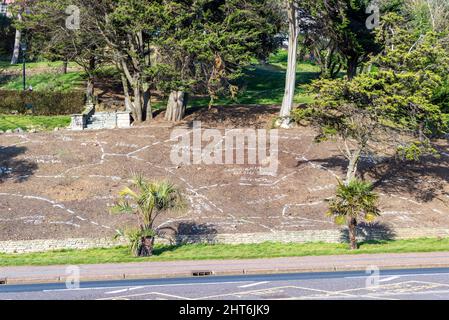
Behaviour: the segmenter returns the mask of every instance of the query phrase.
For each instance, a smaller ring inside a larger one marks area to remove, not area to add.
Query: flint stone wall
[[[215,244],[245,244],[269,242],[296,243],[318,242],[335,243],[339,243],[344,242],[345,236],[345,230],[312,230],[308,231],[265,233],[216,234],[191,236],[183,235],[179,235],[174,239],[169,239],[157,238],[156,242],[166,244],[206,243]],[[62,240],[58,239],[36,240],[10,241],[0,241],[0,252],[5,253],[15,253],[38,252],[66,249],[76,249],[103,248],[124,245],[128,245],[125,239],[112,240],[114,239],[98,239],[78,238],[76,239],[66,239]],[[413,228],[394,229],[394,239],[401,239],[449,237],[449,229]],[[365,234],[360,229],[359,236],[359,240],[372,240],[391,239],[391,233],[387,234],[382,231]]]

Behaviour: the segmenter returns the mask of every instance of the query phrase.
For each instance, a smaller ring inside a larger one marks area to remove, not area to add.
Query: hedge
[[[83,92],[79,91],[66,92],[40,91],[27,91],[5,90],[0,90],[0,113],[9,114],[23,114],[44,115],[48,116],[57,115],[67,115],[79,113],[83,111],[85,103],[85,97]]]

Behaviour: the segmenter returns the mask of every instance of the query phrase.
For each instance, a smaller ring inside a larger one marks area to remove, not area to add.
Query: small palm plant
[[[330,200],[328,215],[334,217],[335,223],[348,225],[350,247],[351,251],[357,249],[356,229],[358,220],[361,219],[367,222],[372,222],[381,214],[377,206],[378,196],[373,190],[372,184],[358,179],[354,179],[345,184],[341,183],[340,180],[336,192],[336,197]]]
[[[156,235],[156,231],[154,227],[154,221],[160,214],[171,209],[181,209],[184,205],[180,192],[173,184],[165,181],[147,181],[140,175],[136,175],[133,179],[131,185],[123,189],[119,194],[120,198],[112,210],[112,212],[119,213],[126,213],[135,215],[137,219],[138,229],[126,233],[131,243],[131,250],[135,256],[151,256],[153,252],[154,240]]]

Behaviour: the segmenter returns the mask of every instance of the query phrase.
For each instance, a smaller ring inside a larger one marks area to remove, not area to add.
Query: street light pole
[[[22,42],[21,45],[22,54],[23,66],[23,89],[25,92],[26,88],[26,53],[27,47],[25,42]]]

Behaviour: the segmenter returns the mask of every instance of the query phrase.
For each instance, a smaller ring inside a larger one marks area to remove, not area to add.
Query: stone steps
[[[87,110],[81,114],[76,114],[72,115],[71,124],[70,126],[71,130],[83,130],[87,129],[94,130],[106,129],[123,128],[129,128],[131,125],[131,119],[130,112],[95,112],[94,106],[89,106]]]
[[[86,125],[86,129],[112,129],[117,127],[117,117],[116,113],[102,112],[97,112],[99,113],[94,113],[92,116],[87,119]]]

